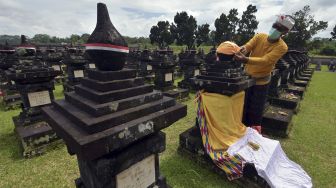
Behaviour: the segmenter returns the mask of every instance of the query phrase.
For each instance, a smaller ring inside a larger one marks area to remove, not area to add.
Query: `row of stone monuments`
[[[269,90],[269,98],[265,110],[263,117],[263,129],[265,133],[274,135],[282,137],[287,137],[291,129],[292,125],[291,121],[294,114],[298,113],[300,106],[300,102],[303,98],[308,85],[313,73],[313,69],[308,68],[309,62],[309,58],[306,52],[302,52],[293,50],[289,50],[278,62],[276,65],[276,69],[272,72],[272,77],[271,84]]]
[[[244,73],[243,65],[232,61],[218,62],[214,48],[207,55],[192,49],[183,51],[176,57],[170,49],[150,51],[146,49],[130,53],[126,42],[112,24],[105,4],[97,3],[97,24],[86,45],[86,55],[75,49],[69,49],[67,55],[61,55],[50,49],[46,59],[40,58],[31,51],[32,47],[24,43],[21,48],[25,50],[23,57],[7,56],[4,62],[1,74],[14,83],[16,92],[20,94],[22,102],[22,112],[14,118],[15,130],[22,144],[25,156],[31,156],[41,152],[45,145],[60,138],[64,140],[69,154],[77,156],[80,177],[75,181],[77,187],[85,188],[116,187],[169,187],[159,169],[159,154],[165,150],[165,135],[162,130],[187,115],[186,105],[180,104],[174,99],[188,96],[188,89],[200,90],[230,96],[245,90],[254,85],[255,81]],[[299,110],[299,102],[302,98],[313,72],[309,67],[309,59],[306,53],[297,51],[290,51],[277,63],[272,75],[269,97],[262,122],[264,133],[286,136],[290,129],[292,116]],[[194,159],[200,158],[212,165],[214,170],[224,176],[224,172],[215,166],[204,150],[197,121],[194,126],[180,135],[180,152],[189,154]],[[54,79],[62,74],[62,63],[67,65],[67,78],[59,78],[67,81],[64,83],[65,99],[53,100]],[[250,184],[260,183],[265,184],[255,173],[248,171],[241,181]],[[174,78],[177,73],[175,67],[183,72],[184,79],[178,84],[179,88],[174,85]],[[154,79],[154,86],[145,81]],[[92,63],[96,67],[89,67]]]
[[[272,73],[272,77],[269,90],[268,101],[265,108],[262,124],[262,134],[284,137],[287,137],[292,125],[291,121],[294,114],[298,112],[300,106],[299,102],[303,99],[305,91],[313,74],[313,70],[308,67],[310,62],[307,53],[293,50],[289,50],[277,63],[275,69]],[[255,84],[255,81],[245,74],[241,65],[233,61],[225,62],[214,61],[206,65],[206,69],[199,75],[191,79],[198,90],[203,90],[207,92],[218,93],[224,95],[231,96],[247,89]],[[203,145],[199,126],[196,119],[195,126],[187,130],[180,135],[180,140],[179,153],[188,155],[192,159],[200,162],[209,164],[214,171],[225,177],[225,172],[216,166],[208,155]],[[247,164],[244,169],[244,177],[235,182],[244,187],[247,185],[250,187],[268,187],[267,183],[260,177],[257,174],[254,167]]]

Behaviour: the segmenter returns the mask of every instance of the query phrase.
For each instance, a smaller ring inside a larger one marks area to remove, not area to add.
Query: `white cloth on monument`
[[[242,157],[248,162],[254,164],[259,176],[265,179],[271,187],[278,188],[308,188],[312,187],[312,182],[309,176],[299,165],[288,159],[286,155],[282,149],[279,141],[266,138],[261,135],[256,131],[250,128],[248,128],[245,135],[235,143],[228,148],[229,155],[239,154]],[[259,149],[257,150],[252,149],[247,142],[251,142],[259,145]]]

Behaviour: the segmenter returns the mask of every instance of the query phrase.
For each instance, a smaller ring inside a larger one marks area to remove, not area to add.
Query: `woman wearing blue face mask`
[[[288,48],[285,42],[280,38],[289,32],[293,27],[295,22],[290,16],[286,15],[279,15],[273,25],[268,34],[262,33],[256,34],[251,40],[241,47],[241,51],[235,54],[235,60],[241,62],[245,63],[245,70],[247,74],[248,74],[256,80],[256,85],[252,87],[246,92],[245,109],[246,115],[245,113],[244,121],[245,125],[251,127],[255,129],[261,134],[261,124],[264,107],[267,97],[268,88],[271,77],[271,73],[274,68],[277,61],[287,52]],[[245,56],[247,53],[251,53],[249,57]]]

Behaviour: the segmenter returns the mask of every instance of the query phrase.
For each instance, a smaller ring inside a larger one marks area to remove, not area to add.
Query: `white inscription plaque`
[[[152,70],[152,66],[151,65],[147,65],[147,69],[148,71]]]
[[[84,77],[84,74],[83,70],[75,70],[74,73],[74,77],[77,78]]]
[[[196,76],[200,75],[200,71],[201,70],[197,69],[195,70],[194,71],[194,76]]]
[[[165,76],[165,80],[166,82],[171,81],[172,81],[172,73],[166,73]]]
[[[91,63],[90,65],[89,63],[89,68],[92,69],[96,68],[95,64]]]
[[[57,71],[60,71],[60,66],[58,65],[52,65],[52,68]]]
[[[116,180],[117,188],[147,188],[147,187],[155,182],[155,159],[154,155],[152,155],[135,164],[118,174],[117,173]]]
[[[47,104],[51,103],[50,96],[49,97],[49,92],[47,91],[40,91],[38,92],[34,92],[28,93],[28,99],[31,107],[33,107]]]

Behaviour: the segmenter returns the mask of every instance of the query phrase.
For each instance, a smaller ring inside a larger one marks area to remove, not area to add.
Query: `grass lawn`
[[[301,110],[298,115],[294,117],[294,125],[291,133],[288,139],[281,140],[282,145],[289,158],[296,162],[304,168],[312,178],[314,187],[336,187],[336,139],[335,135],[336,131],[336,73],[332,73],[326,72],[326,67],[322,67],[324,71],[320,72],[315,72],[309,87],[301,104]],[[79,176],[76,157],[68,155],[64,143],[52,145],[44,155],[30,159],[23,159],[20,155],[19,144],[13,132],[12,116],[19,114],[20,110],[2,111],[0,113],[0,187],[74,187],[74,179]],[[193,101],[193,95],[191,95],[191,99],[185,102],[188,106],[188,116],[163,131],[167,133],[167,147],[165,152],[160,156],[161,170],[168,180],[168,183],[173,187],[191,187],[195,188],[214,187],[235,187],[237,186],[227,181],[225,177],[221,177],[213,173],[205,166],[200,166],[188,159],[177,154],[177,149],[179,141],[179,134],[194,124],[195,118],[195,107]],[[57,85],[55,93],[56,98],[62,98],[62,87]]]

